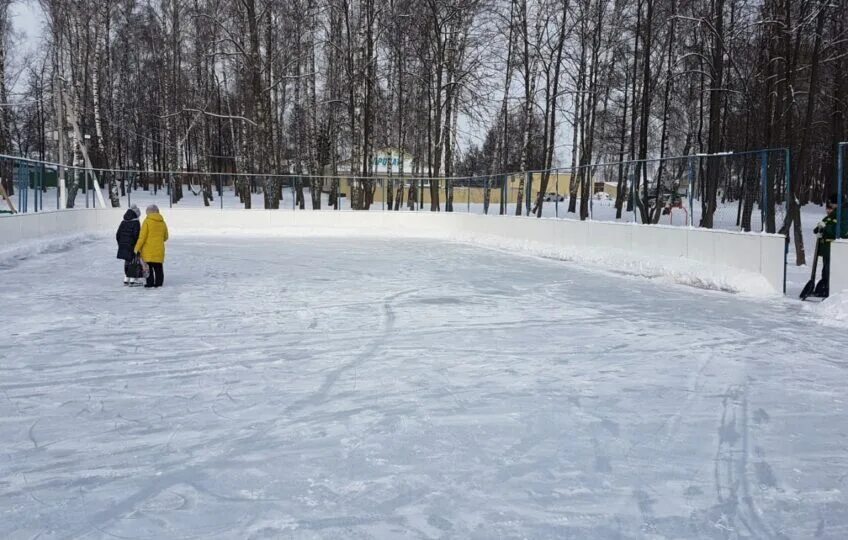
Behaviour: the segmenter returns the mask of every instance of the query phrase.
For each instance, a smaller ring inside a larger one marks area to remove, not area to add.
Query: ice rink
[[[564,263],[455,244],[410,239],[186,237],[172,230],[163,290],[124,289],[112,237],[80,242],[63,251],[3,263],[0,320],[6,336],[0,370],[0,539],[102,538],[454,538],[707,539],[848,537],[848,416],[848,335],[821,325],[795,301],[753,299],[633,278]]]

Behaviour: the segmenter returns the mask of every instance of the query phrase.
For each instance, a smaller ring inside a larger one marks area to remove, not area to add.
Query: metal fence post
[[[41,175],[43,164],[39,164],[34,172],[33,184],[34,206],[35,213],[39,212],[39,203],[40,187],[42,175]]]
[[[533,174],[530,170],[525,173],[526,177],[525,188],[525,205],[526,215],[529,216],[531,212],[531,201],[530,199],[532,194]]]
[[[588,167],[588,172],[589,176],[588,180],[589,190],[588,204],[589,208],[589,220],[592,221],[594,220],[594,201],[595,193],[594,170],[590,167]]]
[[[25,210],[29,213],[29,200],[30,180],[29,165],[24,163],[23,170],[23,175],[22,182],[25,188],[24,193]]]
[[[44,212],[44,194],[46,190],[45,182],[46,178],[46,166],[42,163],[40,170],[40,193],[39,198],[40,206],[40,210]]]
[[[768,199],[767,187],[768,171],[768,153],[764,150],[761,154],[761,195],[760,199],[761,215],[761,231],[765,231],[766,227],[766,222],[769,210],[768,207],[769,202]]]
[[[558,214],[559,192],[559,171],[555,170],[556,177],[555,178],[555,195],[554,199],[555,203],[555,217],[559,218]]]
[[[62,209],[62,197],[66,188],[65,181],[65,169],[60,160],[60,164],[57,168],[56,186],[57,198],[57,210]]]
[[[785,189],[786,203],[788,206],[789,197],[792,197],[791,178],[791,150],[787,148],[784,149],[785,155]],[[784,269],[783,292],[785,294],[787,289],[788,259],[788,255],[789,245],[788,241],[789,235],[789,231],[787,231],[787,242],[785,242],[784,261]]]
[[[18,190],[17,197],[17,208],[19,213],[25,213],[25,209],[23,206],[23,191],[20,185],[20,166],[15,167],[15,163],[13,160],[10,175],[10,181],[12,186]]]
[[[837,145],[837,213],[836,236],[838,238],[843,237],[841,228],[842,224],[842,214],[844,202],[843,197],[844,167],[844,153],[848,146],[848,142],[842,142]]]
[[[633,209],[634,223],[638,223],[638,205],[636,202],[637,191],[635,186],[636,176],[638,172],[639,167],[637,165],[632,172],[631,170],[631,180],[630,184],[631,194],[631,202]],[[638,164],[638,160],[636,163]]]
[[[689,208],[689,212],[687,218],[687,226],[694,227],[694,187],[695,179],[694,158],[690,156],[688,159],[688,178],[689,180],[687,190],[687,195]]]
[[[467,203],[467,213],[469,213],[470,214],[471,194],[471,179],[466,179],[466,183]]]

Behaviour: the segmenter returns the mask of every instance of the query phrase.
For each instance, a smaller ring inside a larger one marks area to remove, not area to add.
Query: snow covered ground
[[[237,236],[183,236],[174,231],[166,266],[166,287],[156,291],[122,288],[112,239],[86,238],[54,253],[3,261],[0,322],[7,333],[0,374],[0,538],[574,538],[601,539],[708,538],[848,538],[846,386],[848,335],[821,327],[814,314],[792,301],[750,299],[583,269],[575,265],[454,244],[411,239],[269,238]]]

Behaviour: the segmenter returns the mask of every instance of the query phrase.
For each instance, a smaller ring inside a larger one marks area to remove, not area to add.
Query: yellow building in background
[[[472,179],[453,179],[454,204],[483,204],[485,189],[485,177],[476,177]],[[409,190],[410,183],[414,180],[408,177],[386,176],[375,180],[374,202],[380,203],[384,200],[387,188],[395,192],[402,184],[404,187],[404,201]],[[416,190],[421,190],[423,194],[423,202],[428,205],[431,201],[431,181],[438,184],[440,202],[444,203],[445,197],[445,183],[444,179],[415,178]],[[571,181],[571,173],[559,173],[550,175],[546,193],[557,193],[566,199]],[[507,175],[506,195],[508,203],[516,203],[522,174]],[[490,204],[500,204],[502,196],[502,189],[496,185],[496,177],[490,177],[492,184],[490,195]],[[542,178],[542,173],[533,173],[533,201],[538,193]],[[343,178],[341,184],[342,192],[348,195],[351,190],[352,180]]]

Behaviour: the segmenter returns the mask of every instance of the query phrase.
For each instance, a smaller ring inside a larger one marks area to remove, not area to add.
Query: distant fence
[[[333,176],[189,171],[142,171],[76,167],[0,154],[0,174],[10,212],[37,212],[72,207],[122,206],[155,204],[164,207],[250,208],[293,210],[343,209],[394,211],[437,211],[578,218],[582,220],[654,223],[731,230],[775,232],[786,210],[786,195],[790,188],[790,155],[787,149],[766,149],[757,151],[598,163],[569,168],[467,177],[375,176],[337,175]]]
[[[746,152],[683,156],[658,159],[626,161],[585,165],[577,169],[577,181],[583,190],[591,183],[596,191],[602,186],[615,185],[614,189],[607,190],[616,194],[614,219],[642,223],[655,223],[682,224],[698,227],[734,230],[775,232],[786,211],[786,202],[790,187],[790,152],[786,149],[765,149]],[[584,194],[581,200],[581,217],[592,218],[595,211],[593,201]]]

